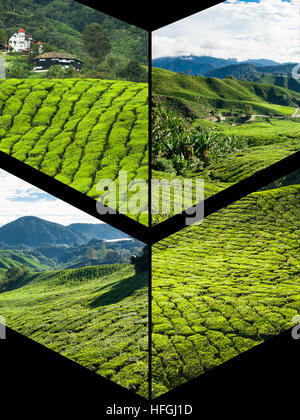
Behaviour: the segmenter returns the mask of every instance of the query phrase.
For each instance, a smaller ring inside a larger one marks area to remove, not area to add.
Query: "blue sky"
[[[279,62],[300,62],[300,41],[299,16],[300,0],[285,1],[281,0],[260,0],[252,1],[228,0],[153,32],[152,49],[153,58],[167,56],[190,55],[208,55],[223,58],[236,58],[240,61],[248,59],[261,58],[270,59]]]
[[[0,169],[0,227],[22,216],[34,216],[65,225],[73,223],[101,223],[101,221],[89,215],[45,192],[14,176],[5,171]]]

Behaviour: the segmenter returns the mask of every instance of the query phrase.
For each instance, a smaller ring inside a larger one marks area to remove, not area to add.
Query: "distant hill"
[[[109,225],[103,223],[103,224],[74,223],[69,225],[68,228],[72,229],[80,234],[84,235],[87,240],[94,239],[101,239],[106,240],[115,239],[119,239],[128,237],[128,235],[119,230],[114,228]]]
[[[231,64],[224,67],[212,70],[204,74],[207,77],[215,77],[223,79],[231,75],[240,80],[245,80],[254,81],[254,78],[259,78],[267,74],[275,75],[280,76],[291,76],[291,72],[295,64],[292,63],[283,65],[263,66],[265,67],[258,66],[251,63],[243,63],[239,64]]]
[[[248,60],[240,63],[234,58],[225,59],[208,56],[195,56],[191,55],[189,56],[165,57],[154,59],[153,58],[152,63],[153,67],[161,68],[175,72],[181,72],[185,74],[198,75],[204,75],[209,72],[224,67],[232,65],[249,64],[262,67],[267,66],[276,66],[281,64],[274,61],[265,59],[258,59]]]
[[[29,251],[15,252],[11,250],[0,250],[0,278],[2,278],[7,270],[11,268],[20,268],[23,266],[25,266],[32,270],[36,272],[53,268],[55,265],[51,259],[47,258],[39,253],[34,253],[33,251]]]
[[[5,225],[0,228],[0,241],[2,241],[9,245],[14,245],[23,244],[34,247],[43,243],[72,245],[79,242],[79,243],[86,242],[85,236],[76,231],[62,225],[44,220],[37,217],[30,216],[26,216],[18,219]]]
[[[154,96],[186,117],[197,118],[205,117],[214,112],[230,113],[233,112],[240,114],[246,111],[251,107],[253,112],[258,114],[279,115],[292,115],[294,111],[294,107],[300,106],[300,94],[287,89],[269,84],[227,79],[221,80],[217,78],[197,76],[189,76],[176,73],[161,69],[152,68],[152,88]]]
[[[154,59],[152,61],[152,66],[168,70],[175,72],[182,72],[186,74],[198,75],[202,75],[208,71],[220,68],[232,63],[230,60],[222,59],[206,56],[179,56],[177,57],[165,57]]]

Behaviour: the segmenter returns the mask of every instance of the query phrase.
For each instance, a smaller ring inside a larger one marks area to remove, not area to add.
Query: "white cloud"
[[[221,58],[236,58],[240,61],[247,59],[262,58],[270,59],[280,62],[300,62],[300,53],[299,0],[284,1],[280,0],[261,0],[257,2],[249,2],[233,0],[229,2],[224,2],[153,32],[153,58],[167,56],[190,55],[209,55]]]
[[[0,170],[0,226],[1,226],[23,216],[34,216],[42,218],[46,220],[66,225],[73,223],[101,223],[101,221],[64,202],[52,196],[24,181],[14,176],[3,170]]]

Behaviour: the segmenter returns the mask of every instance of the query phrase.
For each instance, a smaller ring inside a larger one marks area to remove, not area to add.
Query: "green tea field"
[[[300,185],[290,185],[253,193],[239,201],[207,217],[201,224],[188,227],[153,246],[153,268],[152,343],[153,395],[158,396],[257,345],[271,337],[293,326],[292,318],[300,313],[299,241],[300,237]]]
[[[147,306],[148,294],[146,273],[134,274],[134,270],[128,264],[114,264],[81,268],[72,270],[49,271],[42,273],[32,273],[11,290],[0,293],[0,312],[9,327],[95,372],[147,398],[148,394],[148,311]]]
[[[127,171],[128,182],[135,178],[148,181],[148,86],[144,83],[91,79],[40,80],[36,79],[10,79],[0,81],[0,150],[87,195],[96,199],[103,193],[103,188],[97,191],[97,185],[100,180],[108,178],[115,181],[118,187],[119,171]],[[144,214],[130,215],[142,223],[148,224],[148,216]],[[127,204],[122,199],[115,204],[118,211],[123,212],[122,205]]]

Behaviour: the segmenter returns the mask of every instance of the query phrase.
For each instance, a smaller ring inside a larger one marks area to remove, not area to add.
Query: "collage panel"
[[[144,30],[83,5],[73,0],[15,1],[12,14],[10,2],[0,0],[0,150],[88,196],[148,226],[148,216],[146,212],[148,191],[148,32]],[[139,187],[141,191],[140,196],[141,204],[133,197]]]
[[[300,120],[299,43],[299,8],[296,2],[276,1],[272,2],[262,1],[226,1],[156,30],[152,34],[152,176],[156,183],[167,183],[170,189],[168,195],[156,186],[153,190],[152,204],[152,225],[157,224],[201,201],[218,193],[300,150]],[[201,196],[197,198],[197,179],[204,179],[204,189]],[[187,201],[178,189],[177,184],[183,186],[186,181]],[[171,186],[176,179],[177,185]]]
[[[300,235],[300,169],[286,176],[207,217],[200,224],[187,227],[154,245],[152,252],[152,393],[155,398],[258,345],[299,323],[300,307],[299,245]]]
[[[0,315],[6,326],[98,374],[148,399],[148,252],[145,244],[54,197],[1,169],[0,174],[1,191],[0,196]]]

